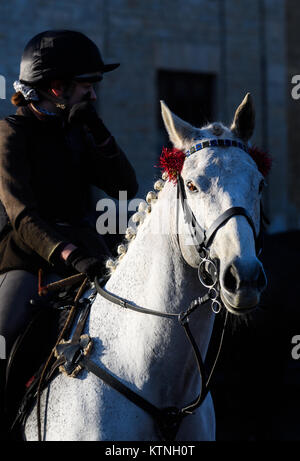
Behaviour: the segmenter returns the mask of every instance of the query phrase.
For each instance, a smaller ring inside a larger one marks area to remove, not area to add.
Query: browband
[[[247,153],[249,154],[249,149],[247,145],[238,141],[230,139],[210,139],[212,140],[208,140],[201,142],[200,142],[193,146],[184,153],[187,157],[198,151],[208,147],[237,147],[243,150]]]

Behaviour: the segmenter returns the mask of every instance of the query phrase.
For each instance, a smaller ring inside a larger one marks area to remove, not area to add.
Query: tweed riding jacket
[[[129,199],[135,196],[138,187],[134,170],[125,155],[112,137],[104,147],[98,147],[84,126],[73,126],[57,116],[45,116],[38,119],[29,106],[18,108],[17,114],[0,121],[0,198],[8,217],[9,223],[2,232],[0,240],[0,273],[15,269],[23,269],[36,273],[38,268],[50,268],[56,250],[66,243],[71,243],[82,246],[95,256],[103,254],[101,239],[95,228],[86,223],[90,197],[90,186],[95,185],[113,198],[118,198],[119,190],[126,190]],[[59,226],[59,222],[67,223],[69,226]]]

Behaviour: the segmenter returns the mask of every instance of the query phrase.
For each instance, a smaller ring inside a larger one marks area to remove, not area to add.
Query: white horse
[[[94,341],[90,358],[95,364],[108,371],[121,382],[158,408],[171,407],[181,408],[195,399],[201,386],[193,350],[179,322],[174,319],[148,315],[122,308],[97,295],[92,307],[85,330]],[[147,208],[142,205],[135,219],[141,220],[136,233],[130,228],[126,236],[131,244],[119,246],[120,259],[110,264],[115,269],[103,289],[144,308],[177,314],[187,309],[192,301],[208,291],[199,281],[197,270],[201,259],[192,240],[186,239],[189,234],[181,207],[178,203],[175,185],[164,176],[156,184],[159,193],[150,192]],[[230,146],[228,140],[236,140],[247,144],[254,128],[254,111],[249,93],[236,111],[232,126],[228,128],[217,122],[199,129],[192,126],[173,114],[163,102],[161,103],[164,122],[174,147],[192,155],[186,156],[181,174],[189,206],[202,228],[207,229],[230,207],[244,207],[251,217],[257,235],[260,227],[260,197],[263,178],[252,158],[236,143]],[[91,373],[84,370],[74,379],[60,373],[41,396],[42,431],[43,440],[106,440],[149,441],[160,440],[157,421],[145,411]],[[220,224],[209,245],[209,257],[216,262],[221,299],[226,309],[235,314],[247,312],[259,303],[260,295],[266,284],[263,268],[256,254],[254,230],[244,215],[234,215]],[[195,414],[184,417],[177,432],[176,440],[215,440],[215,417],[212,399],[209,392]],[[191,315],[189,324],[203,359],[206,355],[212,331],[215,315],[212,310],[208,302]],[[25,434],[27,440],[37,440],[37,426],[36,407],[27,419]],[[212,144],[197,151],[193,147],[200,142],[227,139],[225,147]],[[163,230],[155,224],[164,221]]]

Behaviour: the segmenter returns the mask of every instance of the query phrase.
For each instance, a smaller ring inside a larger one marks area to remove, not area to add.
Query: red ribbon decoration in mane
[[[177,183],[177,174],[181,173],[186,156],[184,152],[180,150],[175,148],[171,148],[163,147],[161,155],[159,161],[159,166],[163,171],[167,173],[169,182]],[[266,177],[270,171],[272,164],[272,159],[270,155],[262,150],[255,146],[250,148],[249,149],[249,154],[255,162],[259,170],[264,177]]]
[[[175,183],[177,182],[177,174],[181,173],[186,156],[184,152],[180,150],[175,148],[171,148],[163,147],[159,162],[159,167],[163,169],[168,175],[169,180]]]
[[[265,178],[269,173],[271,169],[272,165],[272,159],[269,153],[262,150],[256,146],[249,148],[249,154],[255,162],[258,168],[258,169]]]

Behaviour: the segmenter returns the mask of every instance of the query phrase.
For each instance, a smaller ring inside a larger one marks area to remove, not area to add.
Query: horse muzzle
[[[231,313],[239,315],[248,313],[254,309],[259,303],[262,291],[266,288],[267,282],[266,276],[261,262],[256,258],[244,260],[237,258],[226,266],[220,275],[220,292],[221,298],[225,306]]]

